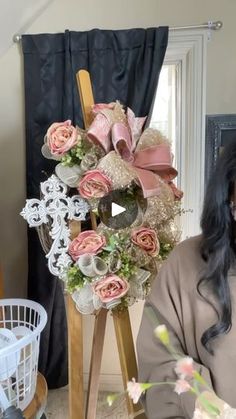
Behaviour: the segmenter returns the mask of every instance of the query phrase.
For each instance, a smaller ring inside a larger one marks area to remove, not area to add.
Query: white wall
[[[236,8],[236,0],[178,0],[117,0],[54,0],[43,14],[29,28],[28,33],[59,32],[69,29],[79,31],[95,28],[118,29],[136,27],[147,27],[163,25],[174,26],[201,23],[210,20],[222,20],[224,25],[222,30],[212,34],[212,40],[208,45],[207,100],[207,113],[236,113],[236,67],[235,50],[236,28],[235,24]],[[25,201],[25,170],[24,119],[22,61],[20,50],[20,46],[13,45],[0,60],[0,119],[1,123],[0,136],[0,155],[1,161],[0,168],[1,190],[1,224],[0,257],[4,270],[6,295],[13,296],[25,295],[26,289],[27,262],[26,249],[26,225],[19,215]],[[103,374],[119,374],[119,366],[115,351],[111,351],[111,341],[115,346],[112,325],[110,321],[109,323],[103,367]],[[141,309],[132,307],[132,316],[135,336],[139,323]],[[92,319],[86,319],[85,326],[87,343],[90,339]],[[88,353],[86,349],[86,366],[88,359]]]

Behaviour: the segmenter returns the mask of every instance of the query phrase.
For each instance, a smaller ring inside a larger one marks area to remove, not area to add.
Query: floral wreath
[[[65,264],[63,277],[66,288],[71,294],[79,311],[85,314],[89,314],[103,307],[109,309],[126,307],[140,299],[144,299],[149,291],[151,282],[156,275],[161,264],[178,241],[179,233],[174,223],[174,218],[180,211],[180,200],[184,194],[172,183],[178,172],[172,166],[173,157],[169,141],[157,130],[151,128],[143,129],[146,117],[136,117],[130,108],[126,109],[118,102],[107,104],[96,104],[92,106],[93,121],[87,130],[73,126],[70,120],[53,123],[47,131],[42,149],[44,157],[58,161],[55,172],[60,181],[68,187],[68,197],[79,193],[96,215],[100,199],[113,191],[121,190],[138,200],[138,214],[133,223],[127,228],[116,229],[106,226],[101,220],[96,231],[91,229],[77,233],[72,231],[66,249],[67,265]]]

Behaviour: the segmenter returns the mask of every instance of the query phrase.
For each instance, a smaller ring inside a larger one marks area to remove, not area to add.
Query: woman
[[[139,382],[173,381],[177,379],[174,371],[175,361],[171,355],[154,335],[153,331],[158,323],[166,325],[170,333],[172,344],[180,354],[192,357],[195,362],[195,368],[199,370],[210,386],[218,396],[232,406],[236,407],[236,267],[235,259],[236,251],[235,239],[236,196],[236,141],[230,144],[225,148],[220,157],[207,189],[201,221],[202,235],[188,239],[178,245],[165,262],[146,302],[137,342],[137,346],[139,369]],[[143,397],[143,401],[148,419],[183,418],[192,418],[195,407],[195,397],[190,393],[184,393],[179,396],[173,391],[173,387],[166,385],[150,388]]]

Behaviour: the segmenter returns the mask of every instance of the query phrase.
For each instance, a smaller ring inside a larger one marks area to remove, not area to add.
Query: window
[[[175,64],[167,64],[162,67],[159,79],[158,87],[155,98],[150,125],[152,127],[160,131],[171,141],[172,145],[172,150],[175,157],[176,152],[177,122],[178,115],[177,100],[179,96],[180,92],[177,88],[177,78],[178,66]],[[175,167],[177,167],[177,163],[175,160]]]
[[[184,196],[181,207],[186,211],[181,217],[182,238],[190,237],[200,232],[199,224],[204,192],[205,130],[205,91],[206,69],[206,32],[199,30],[170,31],[169,42],[163,67],[161,73],[150,120],[150,126],[158,129],[172,141],[172,146],[175,157],[175,166],[179,173],[177,183],[179,188],[183,190]]]

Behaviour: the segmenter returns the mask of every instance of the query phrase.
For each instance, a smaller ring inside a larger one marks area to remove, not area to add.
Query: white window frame
[[[177,78],[178,88],[181,93],[178,105],[177,103],[179,119],[177,122],[177,139],[176,150],[179,174],[178,177],[178,185],[184,192],[184,196],[182,202],[182,206],[187,212],[181,216],[182,239],[198,234],[200,231],[200,218],[204,194],[205,149],[205,124],[206,102],[206,58],[207,36],[206,31],[202,30],[178,30],[169,32],[169,40],[165,58],[164,64],[175,64],[177,67]]]

